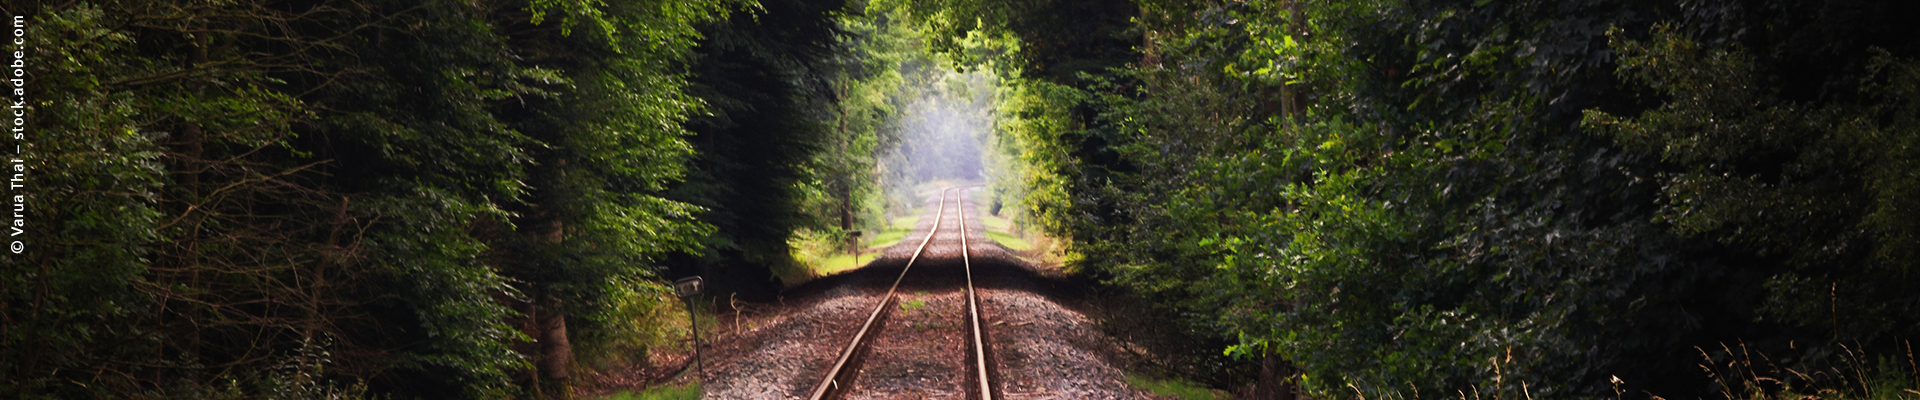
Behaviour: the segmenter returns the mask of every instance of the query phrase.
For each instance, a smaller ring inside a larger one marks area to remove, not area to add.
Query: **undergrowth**
[[[910,234],[921,217],[915,216],[893,218],[884,231],[868,232],[870,236],[861,239],[864,243],[860,244],[860,255],[849,254],[847,250],[847,237],[838,232],[807,229],[798,230],[789,241],[792,257],[804,266],[793,271],[779,271],[783,281],[797,283],[854,269],[879,257],[882,250],[903,240]]]
[[[1843,351],[1814,366],[1793,368],[1778,366],[1768,355],[1741,344],[1723,344],[1716,350],[1695,347],[1701,358],[1700,369],[1708,374],[1713,395],[1700,398],[1704,400],[1920,400],[1920,363],[1910,351],[1902,357],[1882,356],[1870,360],[1855,349],[1842,346]],[[1529,393],[1524,383],[1518,391],[1500,387],[1496,378],[1492,387],[1486,386],[1441,397],[1462,400],[1533,400],[1538,393]],[[1612,376],[1613,393],[1610,399],[1643,399],[1666,400],[1660,393],[1628,392],[1629,382]],[[1403,391],[1362,393],[1359,388],[1349,385],[1348,389],[1360,399],[1393,400],[1429,398],[1416,392]]]
[[[637,393],[623,391],[597,400],[692,400],[701,398],[701,390],[698,383],[690,383],[683,386],[662,386],[647,389]]]
[[[582,339],[577,350],[578,362],[596,369],[604,369],[614,365],[644,362],[650,353],[657,350],[675,348],[690,332],[683,302],[673,296],[671,289],[662,283],[649,280],[635,280],[608,285],[613,294],[607,312],[597,316],[592,326],[597,329],[579,331]]]
[[[992,240],[1011,250],[1020,251],[1025,251],[1033,249],[1033,245],[1027,241],[1009,233],[1005,233],[1000,231],[989,230],[985,232],[987,237]]]
[[[1176,379],[1159,379],[1136,374],[1128,374],[1126,380],[1130,385],[1147,390],[1157,395],[1189,400],[1205,400],[1228,399],[1229,395],[1221,391],[1204,387],[1188,382]]]
[[[1723,345],[1718,357],[1698,348],[1705,362],[1701,366],[1714,377],[1716,391],[1727,400],[1920,400],[1920,369],[1910,349],[1903,359],[1883,356],[1869,360],[1855,349],[1846,347],[1823,367],[1802,369],[1784,368],[1777,365],[1765,354],[1750,350],[1743,344],[1735,346]]]

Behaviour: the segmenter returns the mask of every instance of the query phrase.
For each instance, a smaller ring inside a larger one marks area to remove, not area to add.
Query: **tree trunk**
[[[540,359],[538,367],[542,378],[543,391],[551,390],[547,398],[562,399],[571,399],[571,390],[570,367],[572,359],[572,352],[567,333],[564,313],[550,312],[545,315],[536,323],[539,327]]]
[[[181,172],[181,180],[189,190],[195,190],[199,182],[199,171],[202,167],[199,162],[204,156],[204,135],[202,126],[196,122],[187,121],[178,139],[179,148],[176,153],[177,167]],[[192,45],[188,50],[188,63],[185,68],[191,71],[211,62],[207,52],[209,34],[203,21],[197,25],[197,32],[193,33]],[[196,80],[189,82],[189,87],[196,96],[204,93],[204,84]]]
[[[840,224],[843,232],[852,232],[853,228],[851,186],[851,182],[845,182],[842,186],[840,192],[841,202],[842,206],[840,210]],[[858,237],[849,234],[848,238],[849,252],[858,255]]]
[[[1300,85],[1282,84],[1281,90],[1283,114],[1290,120],[1296,120],[1306,114],[1307,107],[1305,94]],[[1285,2],[1285,7],[1290,11],[1291,17],[1289,22],[1291,34],[1304,40],[1308,40],[1307,36],[1310,32],[1307,29],[1306,17],[1303,2],[1299,0],[1294,0]]]
[[[168,297],[201,297],[192,293],[206,287],[202,281],[202,252],[197,245],[201,243],[201,213],[188,206],[202,201],[199,171],[203,169],[205,135],[199,122],[183,121],[173,154],[169,155],[179,173],[178,198],[186,229],[176,245],[178,268],[185,269],[185,276],[166,280],[184,278],[186,290],[168,289]],[[175,329],[183,330],[174,343],[183,358],[204,360],[202,352],[204,321],[203,309],[189,300],[167,308],[180,311],[178,317],[182,324]],[[203,21],[196,24],[185,69],[192,70],[210,62],[207,50],[209,44],[206,26]],[[154,373],[185,373],[188,381],[197,382],[202,380],[198,369],[174,370],[155,368]],[[204,83],[189,77],[186,85],[196,97],[205,92]],[[154,382],[164,381],[166,377],[156,376]]]
[[[1251,398],[1258,400],[1295,400],[1298,394],[1291,378],[1298,372],[1288,362],[1276,355],[1269,354],[1261,358],[1261,367],[1259,375],[1254,385]]]
[[[542,344],[543,335],[538,323],[539,319],[539,306],[534,302],[523,302],[512,299],[505,300],[523,314],[524,318],[514,322],[521,333],[532,340],[531,342],[516,342],[513,346],[514,351],[538,362],[539,349]],[[523,371],[520,377],[526,386],[534,391],[535,398],[545,398],[542,381],[542,374],[536,364],[536,368]]]
[[[571,399],[571,382],[569,370],[572,360],[572,350],[565,323],[565,314],[560,311],[560,300],[547,295],[543,298],[534,298],[535,303],[540,303],[544,298],[548,311],[535,321],[538,330],[539,358],[537,368],[541,375],[541,382],[545,387],[542,391],[548,391],[546,398]],[[564,224],[556,215],[551,222],[544,237],[556,246],[564,239]]]
[[[533,341],[515,346],[515,351],[528,357],[535,367],[524,376],[536,399],[570,399],[572,394],[570,370],[573,356],[561,300],[547,293],[545,282],[534,282],[527,291],[528,301],[509,300],[523,307],[524,320],[519,321],[520,331]],[[534,214],[535,220],[526,222],[526,230],[521,232],[523,237],[542,246],[558,245],[564,238],[564,222],[552,212],[542,210]]]
[[[857,238],[850,234],[853,230],[851,185],[853,179],[850,168],[841,168],[842,179],[839,185],[838,191],[840,203],[839,212],[840,226],[843,233],[848,233],[848,249],[851,254],[858,254]],[[839,150],[841,157],[846,157],[846,153],[850,150],[853,138],[849,135],[847,127],[848,113],[844,101],[850,91],[847,86],[851,84],[843,78],[836,87],[841,103],[837,110],[837,136],[839,140]]]

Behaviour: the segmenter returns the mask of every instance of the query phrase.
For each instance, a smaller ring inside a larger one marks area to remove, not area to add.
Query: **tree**
[[[1833,360],[1834,349],[1850,340],[1883,355],[1914,325],[1904,307],[1904,224],[1883,222],[1906,204],[1904,179],[1872,172],[1906,166],[1902,62],[1914,52],[1905,27],[1884,18],[1912,7],[1892,2],[1686,2],[1597,0],[1566,2],[1142,2],[1131,24],[1145,41],[1124,68],[1062,76],[1047,69],[1080,64],[1025,58],[1090,53],[1027,48],[1096,41],[1102,29],[1079,29],[1080,38],[1060,38],[1022,24],[1047,20],[1053,3],[930,2],[915,8],[956,58],[998,55],[996,67],[1022,74],[1004,98],[1001,127],[1019,153],[1026,206],[1056,236],[1072,238],[1079,264],[1112,283],[1171,305],[1196,329],[1224,332],[1235,356],[1289,359],[1303,370],[1297,381],[1315,397],[1375,397],[1487,392],[1495,396],[1603,396],[1615,391],[1696,396],[1708,378],[1695,372],[1703,350],[1738,341],[1809,369]],[[1703,47],[1755,49],[1751,66],[1675,46],[1609,46],[1609,28],[1628,44],[1661,22]],[[1841,291],[1894,301],[1843,307]],[[1006,46],[964,46],[984,39],[1014,43]],[[1707,350],[1716,361],[1733,355]]]
[[[5,341],[7,394],[25,398],[148,397],[230,398],[382,395],[499,398],[523,391],[511,377],[533,366],[512,348],[526,338],[509,325],[523,299],[541,303],[526,316],[564,326],[559,316],[584,317],[587,343],[610,340],[603,325],[632,284],[648,277],[654,257],[666,249],[687,248],[704,229],[690,219],[692,207],[659,197],[688,151],[678,125],[694,108],[675,69],[698,34],[693,25],[722,11],[721,3],[666,2],[647,4],[403,1],[329,2],[287,1],[199,2],[109,1],[38,6],[9,12],[35,15],[34,36],[49,62],[36,64],[32,130],[46,133],[29,144],[48,190],[32,194],[49,233],[35,257],[5,259]],[[542,330],[535,337],[552,352],[526,352],[550,373],[565,368],[565,330]],[[539,53],[551,47],[582,49],[582,58]]]
[[[703,37],[693,59],[690,92],[708,104],[707,114],[691,119],[685,126],[695,134],[688,139],[698,155],[691,160],[686,181],[671,187],[667,197],[704,208],[698,218],[716,227],[716,233],[702,240],[703,251],[677,253],[669,258],[673,276],[703,275],[715,290],[737,293],[746,300],[771,300],[782,285],[772,275],[776,269],[799,268],[790,251],[789,237],[813,218],[803,210],[803,186],[814,155],[833,150],[836,140],[828,126],[831,86],[827,69],[836,55],[835,42],[842,36],[837,16],[846,10],[843,1],[762,1],[754,12],[742,12],[702,27]]]

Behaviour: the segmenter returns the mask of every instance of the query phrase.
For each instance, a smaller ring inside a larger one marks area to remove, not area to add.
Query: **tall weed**
[[[1822,367],[1799,369],[1779,367],[1764,353],[1749,350],[1745,344],[1730,346],[1723,344],[1721,353],[1710,355],[1706,350],[1697,348],[1705,361],[1701,365],[1713,378],[1716,391],[1727,400],[1920,400],[1920,372],[1910,349],[1903,359],[1885,356],[1870,359],[1854,349],[1842,346],[1843,352],[1836,355]]]

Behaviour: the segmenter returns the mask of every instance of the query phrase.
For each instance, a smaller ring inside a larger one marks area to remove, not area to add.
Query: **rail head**
[[[978,301],[973,283],[970,262],[970,247],[968,241],[969,232],[966,225],[964,200],[964,190],[960,196],[956,196],[956,210],[959,221],[963,263],[966,280],[966,294],[974,360],[977,374],[976,379],[981,400],[992,400],[993,396],[987,368],[986,351],[982,328],[983,323],[978,310]]]

